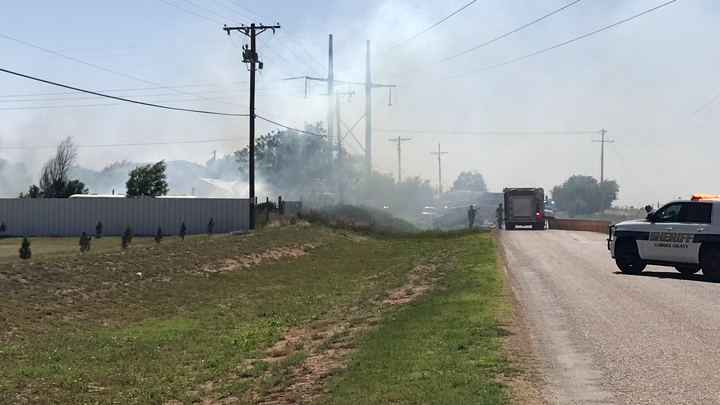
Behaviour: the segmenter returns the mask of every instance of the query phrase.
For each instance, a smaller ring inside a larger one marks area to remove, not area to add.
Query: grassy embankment
[[[75,253],[77,238],[57,239],[35,244],[38,253],[28,263],[5,255],[0,262],[0,403],[168,403],[191,403],[197,400],[235,399],[248,403],[264,398],[334,403],[505,403],[508,395],[495,376],[512,373],[514,369],[501,352],[502,324],[509,316],[493,241],[487,233],[429,233],[399,237],[367,237],[354,232],[298,223],[239,235],[191,236],[183,242],[174,236],[153,247],[150,238],[122,253],[117,239],[93,240],[93,249],[83,256]],[[69,247],[41,253],[42,245]],[[293,330],[308,331],[295,339],[289,336]],[[308,382],[299,390],[297,381]]]

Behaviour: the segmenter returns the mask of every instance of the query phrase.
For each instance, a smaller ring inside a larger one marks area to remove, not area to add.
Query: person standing
[[[469,228],[472,229],[474,224],[476,212],[480,209],[474,209],[472,204],[470,207],[468,211],[468,214]]]
[[[503,205],[501,202],[496,210],[497,225],[498,229],[502,229],[504,217],[504,212]]]

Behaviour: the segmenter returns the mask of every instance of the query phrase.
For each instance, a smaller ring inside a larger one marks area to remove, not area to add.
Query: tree
[[[184,221],[181,225],[179,235],[183,241],[186,235],[187,229]]]
[[[28,238],[24,237],[21,244],[21,248],[19,250],[20,258],[24,260],[30,259],[32,252],[31,254],[30,242]]]
[[[96,237],[97,239],[102,238],[103,234],[103,226],[102,222],[98,222],[96,226]]]
[[[4,221],[1,223],[0,224],[0,238],[2,238],[4,233],[7,229],[7,227]]]
[[[77,159],[77,151],[78,147],[74,142],[70,136],[58,145],[55,156],[46,162],[42,169],[39,181],[39,186],[33,185],[29,187],[28,193],[24,194],[20,194],[19,198],[67,198],[75,194],[87,194],[89,190],[85,186],[82,181],[69,179],[70,171]]]
[[[208,235],[212,235],[214,232],[215,223],[212,217],[211,217],[206,227],[206,230]]]
[[[615,180],[605,180],[601,188],[596,179],[590,176],[575,175],[571,177],[560,186],[555,186],[552,191],[552,196],[556,203],[559,210],[565,211],[571,216],[590,214],[602,211],[611,207],[613,201],[617,200],[617,195],[619,191],[619,187]]]
[[[133,235],[133,229],[128,225],[127,225],[122,236],[121,237],[121,245],[122,249],[126,249],[127,247],[131,242]]]
[[[487,191],[487,187],[482,174],[476,173],[469,171],[467,172],[461,172],[458,177],[454,182],[451,191],[474,191],[483,192]]]
[[[152,197],[166,195],[169,191],[165,172],[167,163],[163,160],[155,164],[137,167],[130,172],[128,181],[126,183],[127,195],[133,197]]]
[[[81,253],[85,254],[85,251],[90,250],[91,242],[91,238],[86,232],[82,232],[82,233],[79,240],[79,244]]]
[[[158,245],[159,245],[164,236],[164,234],[161,227],[159,226],[158,228],[155,236],[154,239]]]

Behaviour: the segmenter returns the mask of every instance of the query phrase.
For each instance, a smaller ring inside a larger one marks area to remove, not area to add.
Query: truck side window
[[[658,210],[654,217],[655,222],[678,222],[679,218],[679,214],[682,207],[682,203],[673,203],[665,206]]]
[[[709,224],[711,223],[712,203],[690,202],[683,204],[683,207],[679,217],[679,222],[688,223]]]

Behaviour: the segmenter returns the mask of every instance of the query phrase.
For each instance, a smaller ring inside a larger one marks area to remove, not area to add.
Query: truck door
[[[712,209],[712,203],[691,202],[674,202],[663,207],[654,214],[651,222],[646,225],[646,229],[649,233],[648,239],[639,243],[642,257],[647,260],[652,260],[689,263],[698,263],[699,243],[694,243],[695,235],[707,233]]]

